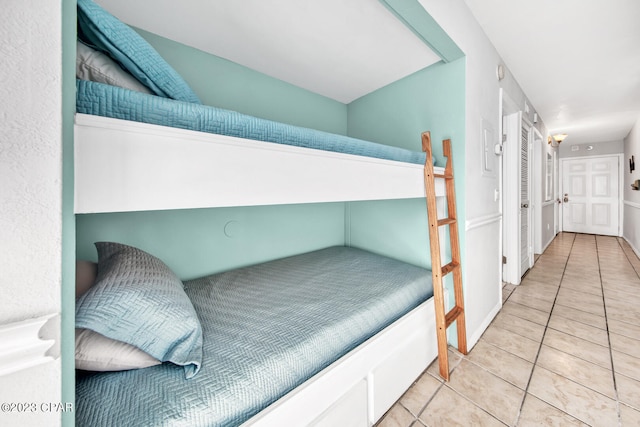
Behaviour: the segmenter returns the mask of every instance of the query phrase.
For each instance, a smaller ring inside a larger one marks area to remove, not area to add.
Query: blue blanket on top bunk
[[[234,426],[239,425],[432,296],[431,273],[427,270],[355,248],[334,247],[185,282],[185,290],[193,304],[203,328],[203,358],[200,372],[191,379],[185,379],[183,368],[169,363],[138,370],[91,374],[78,378],[76,390],[76,421],[78,426]]]
[[[95,82],[77,80],[77,112],[81,113],[134,121],[249,139],[315,149],[424,165],[426,154],[321,131],[271,121],[215,107],[169,99]]]

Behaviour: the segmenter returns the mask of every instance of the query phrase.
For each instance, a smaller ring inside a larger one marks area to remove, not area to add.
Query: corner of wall
[[[623,192],[622,196],[623,202],[623,218],[622,235],[632,248],[637,255],[640,248],[640,191],[633,191],[631,188],[631,183],[640,178],[640,170],[629,171],[626,161],[633,156],[640,156],[640,116],[629,133],[623,140],[623,166],[625,171],[623,174]]]
[[[75,254],[76,239],[74,205],[74,135],[75,91],[76,32],[77,0],[62,0],[62,134],[63,156],[62,199],[62,274],[61,297],[61,340],[60,344],[61,360],[61,401],[75,406]],[[61,422],[63,427],[70,427],[75,425],[74,411],[63,411],[61,415]]]

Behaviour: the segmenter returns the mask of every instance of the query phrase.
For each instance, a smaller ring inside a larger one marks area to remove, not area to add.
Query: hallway
[[[437,372],[437,361],[429,367],[379,423],[379,427],[502,426],[640,426],[640,261],[622,238],[565,233],[560,233],[541,256],[519,286],[504,285],[503,290],[503,308],[471,352],[466,357],[450,349],[451,381],[443,384]]]

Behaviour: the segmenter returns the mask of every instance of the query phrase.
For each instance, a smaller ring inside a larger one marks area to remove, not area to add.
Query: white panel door
[[[619,235],[619,157],[603,157],[601,158],[569,159],[563,161],[563,231],[607,235]]]

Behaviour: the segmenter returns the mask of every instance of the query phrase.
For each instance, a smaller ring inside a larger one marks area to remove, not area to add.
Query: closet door
[[[522,277],[533,264],[533,209],[531,205],[531,180],[533,140],[532,126],[523,119],[521,111],[503,117],[504,147],[503,159],[503,253],[504,257],[503,274],[503,281],[508,283],[519,284]]]
[[[520,207],[519,215],[520,221],[520,251],[519,255],[520,263],[520,267],[519,276],[522,277],[533,264],[532,214],[532,210],[530,193],[531,187],[531,161],[532,139],[532,130],[530,126],[521,120],[520,133],[520,193],[519,197]]]

